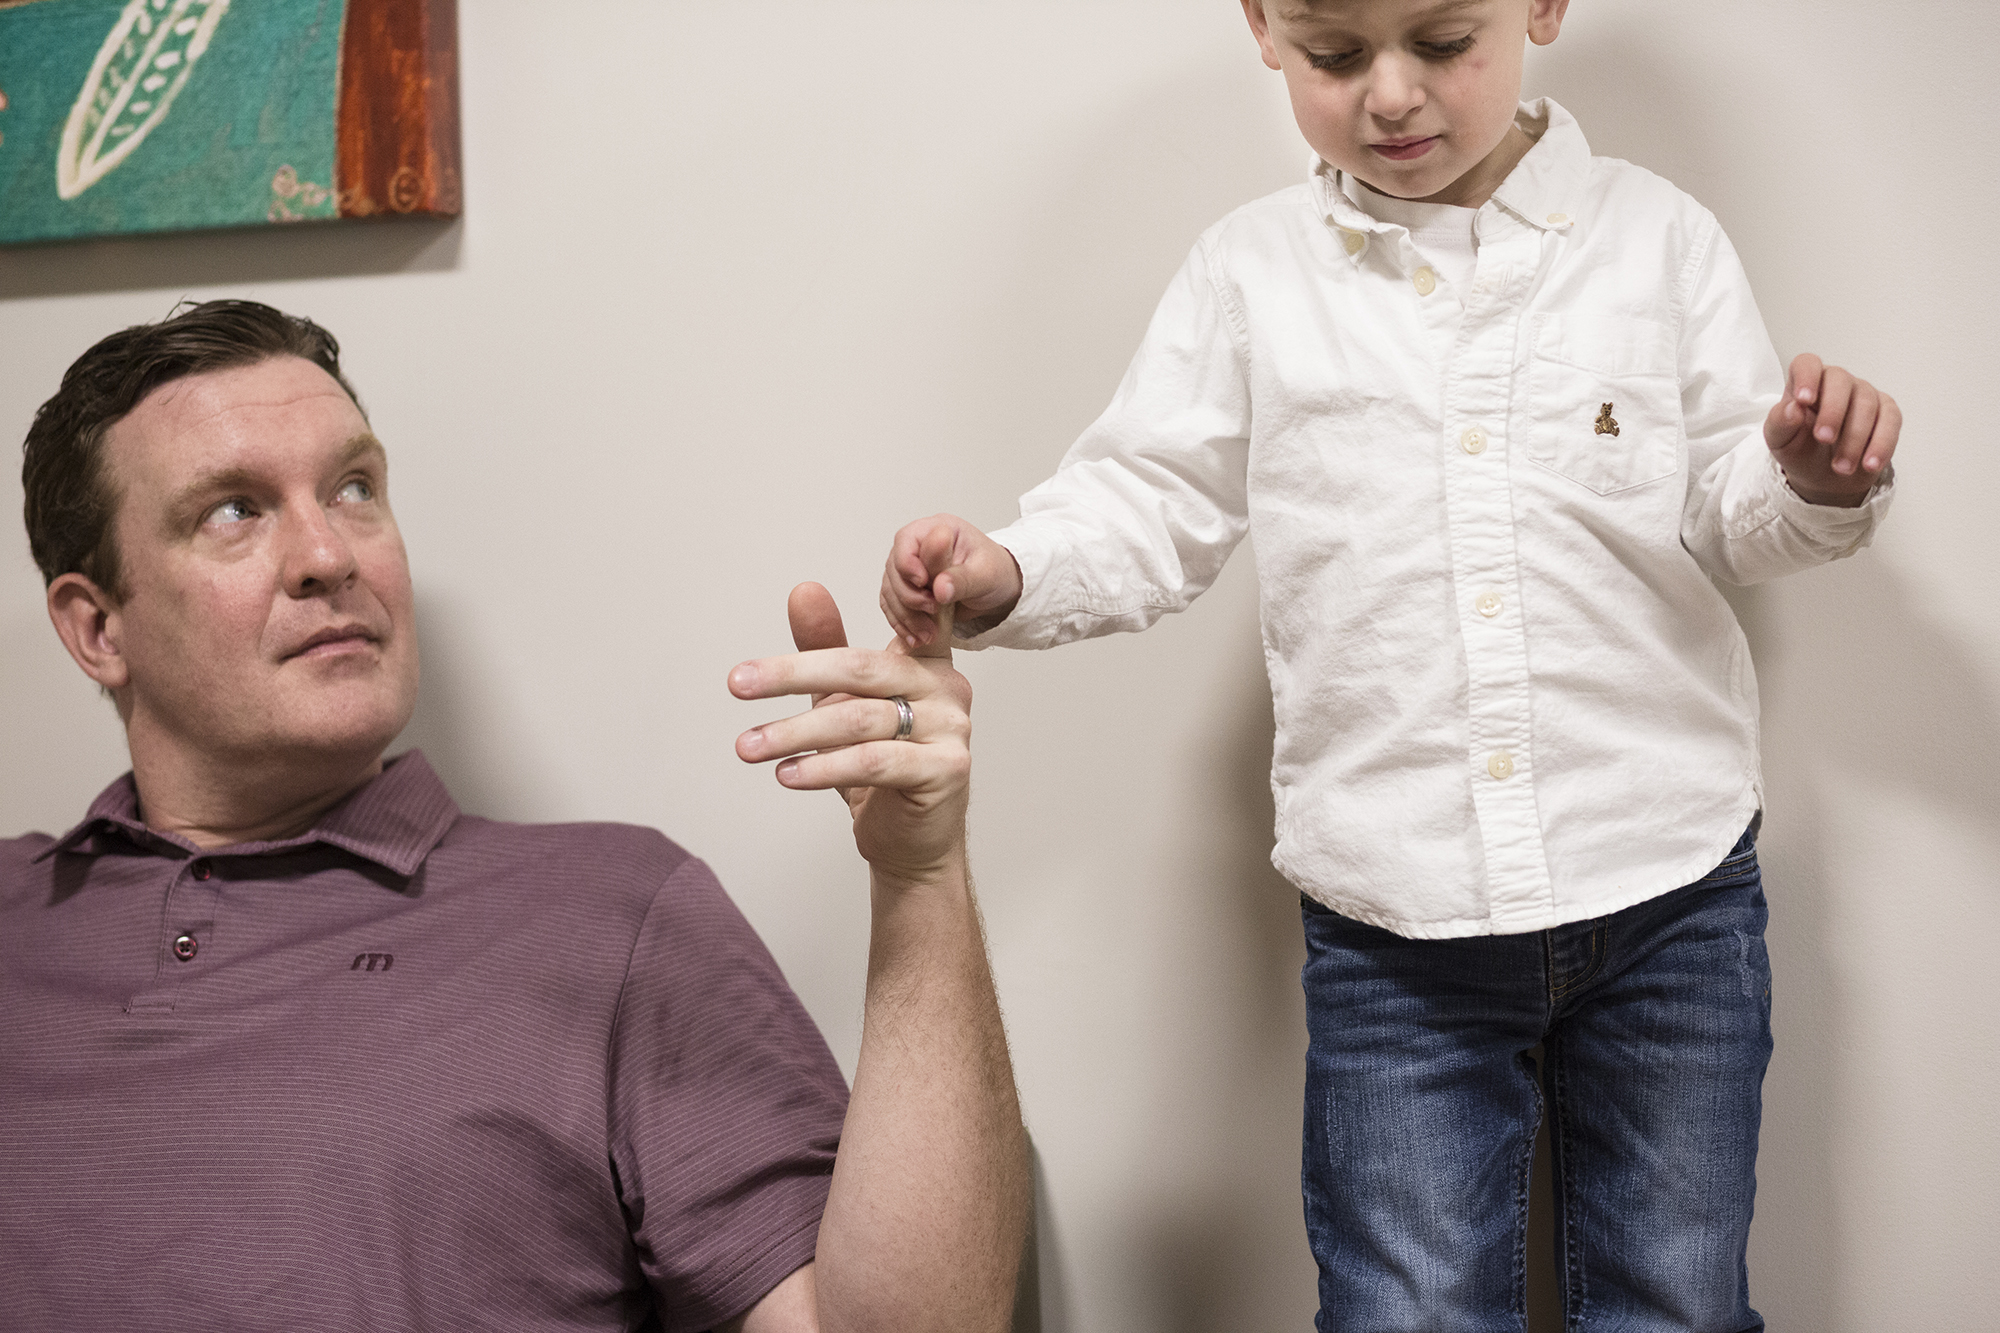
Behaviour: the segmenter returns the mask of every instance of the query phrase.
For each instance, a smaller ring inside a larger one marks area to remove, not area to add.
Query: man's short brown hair
[[[69,367],[56,394],[38,409],[24,443],[23,483],[25,519],[33,556],[47,584],[66,573],[80,572],[114,599],[122,597],[121,571],[113,524],[119,498],[104,472],[102,447],[107,431],[155,388],[192,375],[258,363],[275,357],[298,356],[323,368],[361,408],[357,394],[340,371],[338,340],[314,322],[253,301],[220,300],[185,304],[161,322],[130,327],[101,340]]]

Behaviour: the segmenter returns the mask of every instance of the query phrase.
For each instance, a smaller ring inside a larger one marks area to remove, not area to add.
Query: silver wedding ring
[[[912,740],[915,719],[913,707],[903,696],[891,696],[889,701],[895,705],[898,721],[894,739],[904,741]]]

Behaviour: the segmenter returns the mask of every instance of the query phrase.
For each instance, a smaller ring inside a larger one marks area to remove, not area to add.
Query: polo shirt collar
[[[1574,117],[1551,98],[1521,103],[1515,121],[1532,134],[1539,130],[1537,141],[1492,194],[1489,206],[1497,206],[1529,226],[1544,231],[1563,234],[1583,219],[1591,159],[1589,147]],[[1322,160],[1315,160],[1312,180],[1326,221],[1336,229],[1351,260],[1360,264],[1368,235],[1402,229],[1372,216],[1355,202],[1353,192],[1367,187]]]
[[[168,855],[247,856],[274,854],[316,844],[331,845],[381,866],[404,878],[411,876],[460,815],[459,809],[420,751],[413,750],[388,762],[382,773],[326,812],[310,831],[290,839],[235,844],[205,852],[186,838],[148,828],[138,817],[138,794],[130,772],[113,782],[93,802],[82,820],[37,856],[38,860],[63,852],[96,853],[96,835],[115,829],[130,843]]]

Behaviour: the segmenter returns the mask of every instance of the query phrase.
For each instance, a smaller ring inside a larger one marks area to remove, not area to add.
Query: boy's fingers
[[[1791,363],[1788,374],[1787,397],[1806,406],[1811,406],[1819,397],[1824,370],[1823,363],[1817,355],[1809,352],[1798,354]]]
[[[934,585],[935,573],[951,562],[956,541],[956,533],[952,524],[935,518],[920,536],[918,543],[918,554],[925,573],[924,585]]]
[[[967,586],[968,582],[966,565],[954,564],[934,575],[932,582],[932,589],[935,601],[940,605],[948,605],[965,599],[968,595]]]
[[[1863,382],[1858,382],[1848,406],[1836,453],[1832,461],[1834,472],[1844,476],[1852,476],[1860,470],[1863,456],[1879,415],[1879,399],[1872,387]]]
[[[1816,411],[1813,432],[1815,439],[1822,445],[1833,445],[1840,438],[1855,385],[1853,376],[1839,367],[1828,367],[1821,379],[1819,395],[1820,400]]]
[[[1887,469],[1893,457],[1900,432],[1902,417],[1899,405],[1888,394],[1880,394],[1880,410],[1863,464],[1870,472],[1879,473]]]
[[[1765,422],[1765,438],[1768,447],[1775,451],[1787,450],[1793,447],[1808,417],[1788,391],[1772,407]]]
[[[892,545],[891,567],[911,588],[920,590],[928,587],[931,572],[925,558],[925,547],[935,539],[931,535],[938,525],[936,517],[910,522],[898,531]]]

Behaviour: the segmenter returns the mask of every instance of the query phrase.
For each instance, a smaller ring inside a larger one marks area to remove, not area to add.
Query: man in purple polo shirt
[[[743,663],[728,679],[739,698],[814,694],[815,708],[745,733],[736,749],[795,789],[842,788],[872,874],[872,935],[862,1047],[851,1101],[828,1050],[771,959],[704,865],[654,831],[615,825],[520,826],[464,816],[419,754],[382,758],[411,713],[418,676],[407,559],[387,497],[386,461],[323,329],[252,302],[210,302],[106,339],[80,358],[36,417],[25,448],[26,520],[57,634],[123,718],[133,765],[65,836],[0,840],[0,1325],[10,1328],[893,1330],[1004,1330],[1027,1212],[1025,1139],[964,858],[969,689],[947,662],[847,649],[830,598],[807,584],[791,600],[798,655]]]

